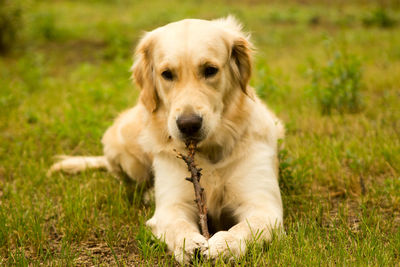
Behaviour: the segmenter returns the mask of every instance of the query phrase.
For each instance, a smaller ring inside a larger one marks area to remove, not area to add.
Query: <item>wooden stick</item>
[[[178,154],[177,158],[184,160],[188,168],[188,170],[191,174],[191,177],[188,177],[185,179],[193,183],[195,194],[195,201],[197,205],[199,215],[199,219],[200,229],[202,234],[206,239],[210,238],[207,222],[207,214],[206,199],[205,195],[204,188],[202,188],[200,184],[201,172],[202,169],[197,167],[194,160],[194,156],[196,151],[196,143],[193,139],[186,142],[186,146],[189,152],[187,156],[184,155],[178,152],[176,153]]]

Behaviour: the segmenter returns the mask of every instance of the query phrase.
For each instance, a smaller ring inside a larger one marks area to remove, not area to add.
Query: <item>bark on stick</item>
[[[207,209],[205,201],[206,201],[205,193],[199,182],[201,177],[201,168],[197,168],[194,160],[194,156],[196,151],[196,142],[192,140],[185,143],[188,150],[188,155],[186,156],[178,152],[178,158],[182,159],[187,164],[188,170],[191,174],[191,177],[187,177],[186,180],[192,182],[194,188],[195,194],[195,201],[197,205],[199,216],[199,221],[200,229],[202,234],[206,239],[210,238],[207,222]]]

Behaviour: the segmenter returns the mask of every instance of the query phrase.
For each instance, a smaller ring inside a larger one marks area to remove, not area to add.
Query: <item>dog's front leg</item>
[[[236,166],[234,175],[227,181],[225,198],[229,206],[233,211],[233,215],[239,222],[227,231],[219,231],[208,240],[209,249],[204,253],[206,257],[215,258],[221,255],[227,258],[243,255],[246,251],[246,243],[254,241],[259,242],[271,240],[274,231],[281,231],[283,216],[282,202],[277,177],[277,172],[274,164],[276,157],[274,151],[267,146],[259,144],[253,148],[248,149],[252,152],[239,162]]]
[[[173,158],[165,156],[163,157],[159,156],[154,159],[156,208],[154,216],[146,223],[157,237],[165,241],[169,249],[174,252],[175,258],[182,263],[187,263],[191,258],[196,250],[204,251],[207,246],[207,240],[200,234],[197,222],[198,218],[195,205],[192,184],[184,179],[189,175],[187,169],[185,169],[185,165]]]
[[[153,233],[167,244],[169,250],[174,252],[175,259],[182,263],[188,263],[196,251],[203,252],[207,247],[207,240],[200,233],[197,226],[185,215],[179,212],[184,208],[177,205],[176,206],[164,207],[162,210],[158,209],[153,217],[147,221],[147,225],[152,229]]]
[[[248,242],[255,242],[260,243],[264,241],[270,241],[272,237],[272,232],[280,229],[282,225],[280,220],[277,215],[275,219],[266,217],[265,215],[256,215],[245,218],[227,231],[219,231],[210,238],[208,242],[208,249],[203,253],[206,258],[211,258],[215,259],[219,256],[229,259],[242,256],[245,254],[247,248]]]

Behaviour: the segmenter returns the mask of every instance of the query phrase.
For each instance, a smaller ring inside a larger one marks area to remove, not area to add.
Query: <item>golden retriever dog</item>
[[[208,258],[241,256],[246,252],[246,243],[256,238],[258,242],[270,240],[274,231],[282,227],[283,211],[278,180],[277,139],[283,137],[284,129],[281,123],[257,96],[249,84],[252,67],[252,47],[248,35],[243,32],[240,24],[232,16],[212,21],[188,19],[168,24],[145,34],[138,44],[132,69],[133,77],[141,90],[137,105],[121,114],[103,136],[104,156],[92,157],[65,157],[51,167],[50,173],[59,170],[74,173],[90,168],[104,168],[116,174],[123,173],[139,183],[154,178],[155,202],[155,214],[146,222],[156,237],[162,239],[180,262],[187,262],[199,251]],[[197,165],[203,169],[200,183],[205,190],[212,237],[207,240],[200,233],[192,183],[185,180],[189,173],[184,162],[177,158],[174,149],[186,155],[185,142],[189,139],[198,141],[196,157]]]

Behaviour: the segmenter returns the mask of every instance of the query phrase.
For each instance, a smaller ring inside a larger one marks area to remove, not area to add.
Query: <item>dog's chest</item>
[[[219,170],[217,169],[207,168],[204,170],[203,168],[203,175],[201,179],[201,184],[205,191],[207,203],[207,207],[210,214],[217,216],[221,213],[222,209],[227,208],[227,206],[231,206],[233,204],[232,197],[230,182],[224,171]]]
[[[233,214],[235,209],[235,203],[229,182],[229,180],[216,170],[208,171],[203,173],[202,182],[201,184],[205,191],[206,197],[206,201],[208,213],[208,222],[211,233],[222,230],[226,230],[235,224],[235,219]]]

